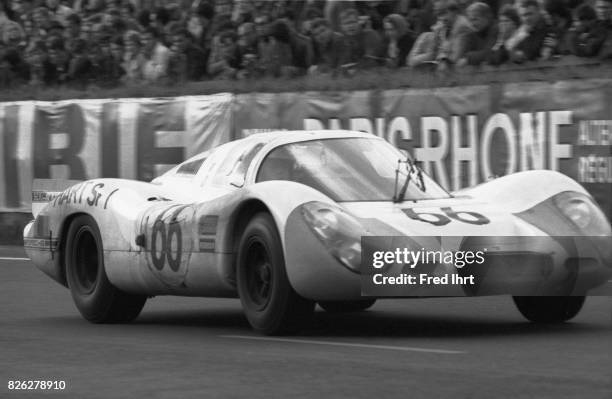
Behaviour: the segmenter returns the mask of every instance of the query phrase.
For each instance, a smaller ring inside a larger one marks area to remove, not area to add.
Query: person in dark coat
[[[587,4],[583,4],[576,9],[573,23],[568,33],[568,41],[567,46],[572,54],[581,57],[593,57],[598,54],[606,38],[607,30],[604,24],[597,20],[597,15],[594,9]]]
[[[310,28],[313,39],[314,47],[314,63],[309,69],[308,73],[312,75],[329,73],[335,71],[346,62],[341,57],[346,53],[343,48],[344,43],[342,34],[332,31],[330,24],[325,18],[317,18],[312,21]]]
[[[479,65],[488,59],[490,53],[498,38],[498,28],[494,18],[493,12],[489,6],[482,2],[476,2],[467,7],[466,14],[474,30],[468,37],[466,43],[466,50],[462,58],[457,62],[457,66],[472,65]]]
[[[384,56],[386,57],[387,66],[394,68],[406,66],[406,59],[415,42],[415,38],[413,34],[408,28],[408,24],[405,18],[398,14],[388,14],[383,20],[383,26],[385,34],[384,46],[385,50]]]
[[[519,13],[521,20],[521,26],[509,40],[507,44],[508,55],[510,60],[516,63],[535,60],[539,58],[546,39],[551,31],[542,14],[539,3],[535,0],[525,0],[519,8]]]

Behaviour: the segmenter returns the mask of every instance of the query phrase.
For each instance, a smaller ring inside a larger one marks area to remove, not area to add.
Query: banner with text
[[[102,177],[117,177],[130,179],[149,180],[188,157],[231,140],[232,106],[232,94],[220,95],[156,99],[82,100],[52,102],[28,102],[0,103],[0,203],[0,211],[15,211],[30,212],[31,202],[31,185],[33,178],[62,178],[80,180]]]
[[[448,189],[455,190],[474,185],[495,177],[530,169],[550,169],[559,171],[577,180],[591,192],[608,216],[612,215],[612,80],[588,80],[551,83],[526,83],[429,89],[410,89],[337,93],[267,94],[238,95],[235,102],[234,137],[238,138],[257,132],[282,129],[346,129],[366,131],[384,138],[398,147],[409,151],[438,182]]]

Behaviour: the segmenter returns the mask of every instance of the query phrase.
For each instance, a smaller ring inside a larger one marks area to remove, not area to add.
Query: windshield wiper
[[[398,158],[398,165],[396,170],[396,174],[394,191],[393,202],[398,203],[403,202],[407,189],[412,179],[412,176],[416,169],[417,177],[420,182],[416,185],[421,191],[426,192],[426,189],[423,176],[422,171],[409,157],[404,161]],[[398,194],[397,189],[399,181],[400,166],[403,162],[406,166],[406,171],[407,175],[405,180]]]

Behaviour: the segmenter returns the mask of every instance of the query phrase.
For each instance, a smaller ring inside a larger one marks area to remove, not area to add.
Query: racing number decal
[[[443,212],[443,214],[430,212],[415,212],[412,208],[402,210],[408,217],[414,220],[429,223],[438,226],[442,226],[446,225],[452,221],[452,219],[464,223],[478,225],[490,224],[490,219],[483,215],[475,212],[467,211],[455,211],[449,207],[444,207],[439,209]]]
[[[151,236],[151,254],[152,262],[155,268],[160,271],[165,267],[166,260],[171,270],[176,272],[180,268],[182,252],[182,233],[180,225],[177,221],[170,222],[168,230],[163,220],[157,219],[153,226]],[[158,238],[160,239],[161,247],[159,250],[157,247]],[[176,246],[173,248],[173,243]]]
[[[146,217],[146,227],[144,233],[150,243],[147,253],[147,262],[151,271],[164,283],[174,286],[182,285],[186,275],[189,261],[193,248],[191,231],[194,227],[194,208],[184,205],[178,206],[174,205],[163,209],[158,208],[151,214]]]

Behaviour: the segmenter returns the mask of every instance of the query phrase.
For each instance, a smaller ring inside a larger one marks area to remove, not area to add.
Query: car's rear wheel
[[[93,218],[87,215],[79,215],[71,223],[68,229],[66,246],[65,250],[66,276],[68,285],[77,308],[84,318],[95,323],[119,323],[132,321],[139,315],[146,301],[146,296],[129,294],[118,289],[109,282],[105,271],[103,246],[99,229]]]
[[[251,220],[244,231],[239,244],[237,264],[237,282],[239,295],[245,315],[252,327],[259,332],[270,335],[293,333],[298,331],[309,323],[314,309],[314,303],[298,295],[291,286],[287,276],[281,241],[275,224],[271,216],[266,213],[258,213]]]
[[[322,301],[318,302],[319,306],[328,312],[332,313],[355,312],[363,311],[368,309],[374,305],[377,299],[363,299],[365,300],[347,301]]]
[[[527,319],[536,323],[561,323],[569,320],[576,316],[582,308],[585,301],[585,296],[544,296],[540,297],[518,296],[513,297],[516,305],[521,314]]]

